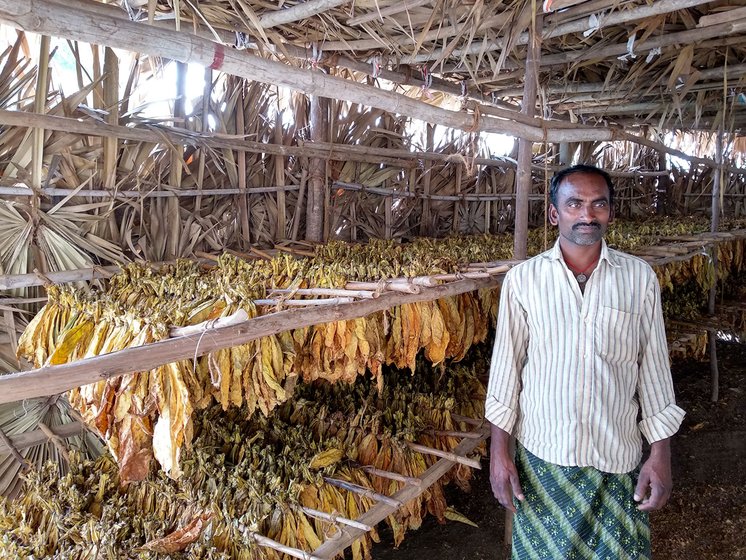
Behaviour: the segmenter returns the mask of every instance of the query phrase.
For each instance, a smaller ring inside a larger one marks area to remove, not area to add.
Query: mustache
[[[594,227],[598,229],[602,228],[601,227],[601,224],[597,222],[591,222],[587,223],[578,223],[573,225],[572,228],[574,230],[581,227]]]

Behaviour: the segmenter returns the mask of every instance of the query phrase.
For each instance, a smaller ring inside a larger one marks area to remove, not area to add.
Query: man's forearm
[[[650,445],[650,457],[658,461],[662,460],[670,462],[671,455],[670,438],[666,438],[661,440],[654,442]]]
[[[502,456],[508,456],[510,449],[509,445],[511,434],[491,423],[491,454],[493,455],[498,454]]]

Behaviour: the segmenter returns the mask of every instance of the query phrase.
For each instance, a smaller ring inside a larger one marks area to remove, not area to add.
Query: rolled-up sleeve
[[[517,299],[513,287],[515,270],[510,270],[504,279],[501,290],[494,347],[491,360],[489,381],[485,407],[485,417],[489,422],[507,432],[512,432],[518,418],[518,401],[520,390],[520,373],[525,361],[528,342],[528,330],[525,312]]]
[[[659,284],[653,273],[645,298],[644,309],[651,309],[653,313],[646,313],[642,319],[639,363],[638,394],[641,410],[640,431],[649,443],[668,438],[677,432],[686,412],[676,405],[663,318]]]

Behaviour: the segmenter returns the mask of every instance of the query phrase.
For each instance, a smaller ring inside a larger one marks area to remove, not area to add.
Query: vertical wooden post
[[[313,242],[322,242],[324,229],[324,202],[326,186],[326,166],[324,160],[317,158],[311,158],[309,168],[309,177],[308,200],[306,218],[306,240]],[[310,98],[310,117],[311,141],[316,142],[325,142],[327,138],[326,127],[328,107],[327,100],[313,94]]]
[[[277,221],[275,239],[279,242],[287,237],[286,229],[286,200],[285,191],[279,190],[277,193]],[[275,142],[278,146],[283,144],[282,119],[283,114],[279,107],[280,97],[280,89],[278,86],[277,91],[277,101],[278,105],[276,115],[274,136]],[[285,186],[285,160],[284,156],[278,154],[275,158],[275,181],[277,186]]]
[[[107,112],[106,120],[108,124],[119,125],[119,59],[113,49],[106,47],[104,55],[104,68],[103,99],[104,107]],[[103,137],[103,187],[108,190],[115,190],[117,174],[118,147],[119,143],[118,138],[114,136]],[[119,229],[115,215],[111,211],[108,221],[108,238],[116,244],[120,243]]]
[[[719,230],[720,207],[720,194],[723,170],[723,132],[721,127],[717,132],[716,143],[716,162],[717,166],[714,170],[711,210],[711,232],[715,233]],[[713,329],[708,329],[708,345],[710,357],[711,381],[711,401],[716,402],[719,397],[719,374],[717,356],[717,332]],[[709,291],[708,312],[711,316],[715,314],[717,282],[718,278],[718,251],[716,243],[711,250],[711,258],[713,269],[713,284]]]
[[[452,229],[453,233],[458,233],[459,229],[461,204],[460,200],[455,200],[453,208]],[[454,194],[458,197],[461,193],[461,186],[463,169],[463,165],[459,164],[456,168],[456,173]],[[485,203],[489,205],[489,201]]]
[[[212,89],[212,69],[208,67],[204,71],[204,84],[202,100],[202,110],[199,132],[207,132],[209,127],[210,101]],[[199,157],[197,181],[197,188],[202,191],[204,180],[206,151],[204,147],[199,147]],[[201,207],[202,199],[201,195],[196,197],[195,204],[195,213],[198,214]]]
[[[165,203],[167,215],[165,230],[167,236],[166,245],[168,258],[179,256],[182,227],[180,216],[180,206],[178,197],[169,197]],[[179,122],[185,120],[186,73],[188,66],[184,63],[176,62],[176,93],[173,112],[174,121],[177,126],[184,126]],[[169,175],[169,184],[176,188],[181,187],[183,158],[183,146],[173,144],[171,153]]]
[[[668,199],[671,182],[670,176],[668,174],[657,177],[655,208],[657,215],[665,215],[668,207]],[[658,171],[667,171],[667,160],[665,152],[658,152]]]
[[[419,234],[422,236],[431,235],[431,230],[430,226],[431,218],[431,208],[430,191],[432,170],[433,164],[431,160],[427,160],[424,165],[423,200],[420,228]],[[426,126],[426,151],[431,152],[434,150],[434,125],[428,123]]]
[[[559,145],[559,164],[563,166],[568,166],[571,164],[572,156],[569,142],[561,142]]]
[[[39,194],[42,184],[45,130],[41,128],[34,128],[32,134],[32,155],[31,168],[32,188],[36,191],[30,201],[32,220],[36,228],[39,221],[38,213],[40,208],[41,202]],[[49,36],[43,35],[40,40],[39,55],[39,63],[35,90],[34,109],[35,113],[43,115],[46,111],[48,88],[48,77],[50,40]],[[31,246],[35,266],[42,272],[47,272],[47,264],[34,234]],[[11,343],[15,352],[15,326],[13,320],[8,329],[11,339]]]
[[[527,258],[527,247],[529,196],[532,185],[531,167],[533,143],[528,139],[519,138],[518,161],[516,179],[516,207],[514,241],[514,259],[523,259]],[[535,18],[529,32],[529,43],[527,47],[527,57],[521,113],[534,117],[538,85],[538,77],[541,39],[542,15],[538,14]]]
[[[241,247],[248,247],[251,243],[251,211],[252,201],[251,196],[248,192],[247,178],[246,152],[240,149],[237,153],[236,163],[238,176],[238,188],[243,191],[247,191],[244,195],[238,198],[239,202],[239,215],[242,234],[240,238]],[[236,135],[244,135],[246,132],[244,96],[245,90],[245,84],[243,79],[235,76],[232,81],[236,88],[238,88],[235,113],[236,117]],[[255,241],[258,241],[258,232],[255,232]]]

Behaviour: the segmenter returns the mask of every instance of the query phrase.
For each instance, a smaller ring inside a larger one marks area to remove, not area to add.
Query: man
[[[515,512],[513,531],[513,559],[646,559],[651,556],[647,513],[664,507],[672,488],[669,438],[677,431],[685,412],[675,405],[657,278],[649,265],[640,259],[608,248],[602,238],[613,217],[613,187],[609,174],[593,166],[578,165],[559,172],[551,181],[549,219],[560,231],[555,247],[510,269],[503,282],[486,405],[486,418],[492,425],[490,478],[494,495],[506,509]],[[640,467],[643,435],[650,444],[650,456]],[[508,449],[511,433],[517,440],[515,460]]]

